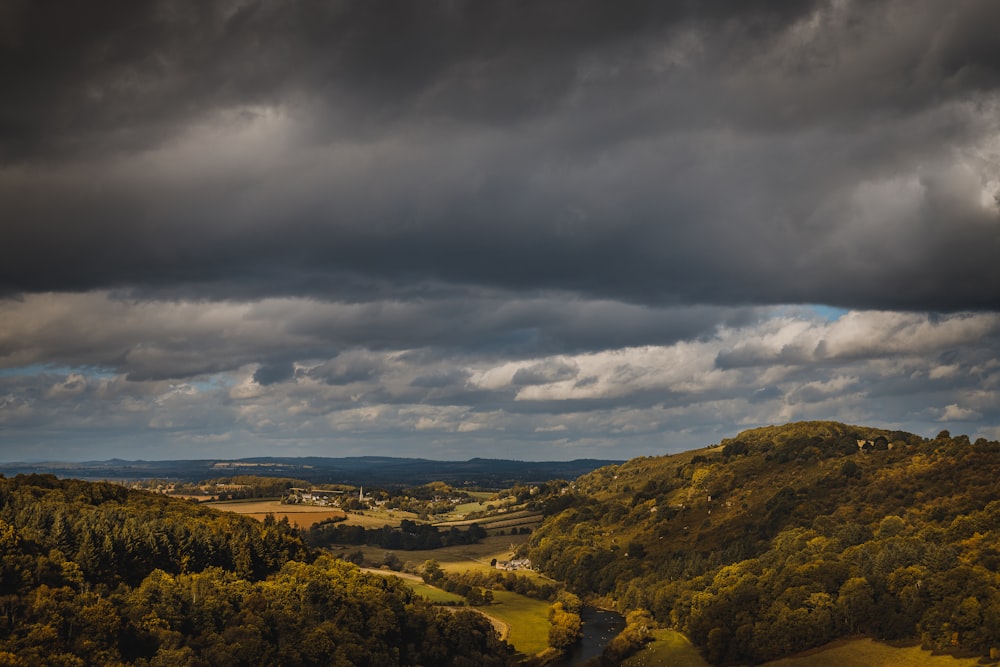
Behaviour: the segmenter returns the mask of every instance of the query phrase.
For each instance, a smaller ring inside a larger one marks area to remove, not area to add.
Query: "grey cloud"
[[[817,361],[817,354],[798,345],[786,345],[776,352],[750,342],[735,349],[722,351],[717,354],[714,364],[720,369],[732,369],[775,364],[792,365],[811,363]],[[816,347],[820,349],[822,341]]]
[[[384,368],[382,362],[376,358],[354,356],[350,357],[342,356],[303,371],[303,375],[330,385],[346,385],[359,382],[369,381],[377,378]]]
[[[261,364],[259,379],[288,379],[292,363],[332,359],[345,349],[404,350],[408,360],[498,358],[529,358],[552,353],[571,353],[637,345],[670,344],[682,339],[710,337],[718,327],[753,323],[766,315],[762,309],[701,307],[661,309],[610,302],[563,298],[560,294],[523,295],[463,290],[459,293],[430,293],[419,299],[342,303],[319,302],[309,299],[278,299],[253,302],[199,302],[131,300],[104,294],[29,295],[19,301],[0,301],[0,319],[20,325],[0,331],[0,349],[9,348],[12,353],[0,357],[0,367],[36,363],[100,367],[127,374],[134,380],[179,378]]]
[[[512,385],[519,386],[537,385],[570,380],[577,376],[579,369],[574,363],[558,360],[553,360],[542,363],[538,363],[520,369],[515,372],[512,379]]]
[[[751,391],[747,398],[750,403],[760,403],[777,399],[783,396],[783,392],[777,387],[774,386],[770,387],[763,387]]]
[[[260,385],[264,386],[288,380],[293,378],[295,374],[295,368],[293,363],[280,363],[260,366],[254,373],[253,380]]]
[[[1000,308],[1000,47],[993,34],[1000,12],[996,2],[710,0],[703,2],[312,2],[119,2],[83,7],[41,0],[0,4],[0,199],[5,210],[0,269],[0,422],[39,447],[41,425],[95,441],[127,430],[190,444],[203,434],[256,445],[313,448],[334,430],[360,450],[420,429],[446,444],[526,441],[652,448],[659,438],[717,434],[721,413],[740,423],[834,416],[937,428],[950,418],[996,431],[998,329],[992,314]],[[852,311],[834,327],[770,306],[820,303]],[[661,363],[691,370],[676,373],[628,358],[643,345],[671,348]],[[47,366],[67,371],[9,378],[1,370]],[[645,426],[644,436],[626,435],[631,409]],[[858,379],[844,396],[825,398],[846,377]],[[776,324],[789,317],[809,320],[803,329]]]
[[[9,62],[36,62],[35,70],[5,72],[11,82],[3,142],[0,192],[11,219],[32,221],[11,229],[0,252],[0,292],[109,288],[192,297],[307,293],[335,300],[380,291],[402,295],[415,283],[490,287],[506,290],[555,290],[615,301],[650,304],[819,302],[847,306],[954,310],[995,308],[1000,301],[995,209],[974,203],[1000,166],[987,147],[997,136],[997,48],[982,29],[998,11],[989,3],[891,3],[709,3],[686,9],[657,3],[527,5],[462,3],[416,8],[378,3],[257,5],[135,3],[99,18],[60,11],[47,20],[44,3],[17,5],[8,32]],[[916,184],[899,198],[894,183]],[[45,48],[59,38],[65,49]]]
[[[426,375],[421,375],[415,378],[410,382],[410,386],[431,389],[438,389],[456,385],[462,385],[468,378],[471,374],[463,369],[448,369],[450,370],[437,372]]]
[[[356,119],[367,115],[380,124],[391,123],[404,113],[446,114],[486,121],[544,112],[574,84],[582,57],[637,38],[646,39],[674,25],[695,20],[713,23],[737,18],[754,21],[758,37],[807,11],[813,3],[708,3],[694,14],[656,2],[574,2],[481,4],[475,2],[435,3],[419,6],[389,2],[186,3],[144,1],[111,3],[84,9],[51,2],[18,3],[6,6],[2,46],[8,54],[2,73],[10,91],[2,138],[6,154],[18,155],[44,148],[72,151],[111,145],[126,148],[161,137],[164,131],[212,108],[271,103],[289,97],[321,95],[331,106],[356,108]]]

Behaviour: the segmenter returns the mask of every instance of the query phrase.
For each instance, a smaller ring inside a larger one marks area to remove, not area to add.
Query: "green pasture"
[[[445,591],[442,589],[412,580],[404,580],[407,585],[417,594],[427,599],[432,602],[441,603],[455,603],[464,602],[464,597]]]
[[[463,503],[455,506],[452,514],[464,517],[474,512],[483,512],[487,511],[487,506],[491,504],[487,501],[476,501],[474,502]]]
[[[527,655],[534,655],[548,648],[548,613],[550,605],[547,601],[530,598],[507,591],[493,591],[494,600],[492,604],[476,608],[507,625],[509,629],[507,640],[516,650]],[[411,579],[402,580],[415,592],[433,602],[453,602],[464,601],[462,597]]]
[[[622,667],[710,667],[698,651],[683,634],[667,629],[653,630],[654,641],[648,643],[645,647],[622,663]]]
[[[869,667],[873,665],[891,665],[895,667],[971,667],[984,664],[977,658],[956,658],[945,655],[935,655],[916,646],[900,648],[876,642],[868,638],[847,640],[838,640],[826,646],[795,656],[765,663],[762,667]],[[682,634],[672,630],[657,630],[653,633],[655,639],[634,655],[622,663],[622,667],[709,667],[696,649]]]
[[[936,655],[917,646],[899,648],[876,642],[868,637],[863,639],[839,640],[818,649],[793,657],[765,663],[765,667],[867,667],[871,665],[891,665],[895,667],[970,667],[983,664],[978,658],[957,658],[946,655]]]
[[[540,652],[548,648],[548,633],[549,629],[548,614],[550,603],[543,600],[530,598],[506,591],[493,591],[494,603],[480,608],[486,613],[506,623],[510,628],[508,640],[517,650],[529,656]]]

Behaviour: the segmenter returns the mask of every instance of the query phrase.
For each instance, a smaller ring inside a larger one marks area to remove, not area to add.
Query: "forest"
[[[316,524],[304,534],[304,538],[311,546],[352,545],[369,545],[398,550],[419,550],[474,543],[486,536],[486,531],[475,522],[463,530],[453,527],[447,530],[441,530],[437,527],[404,519],[398,528],[387,526],[380,528],[365,528],[361,526],[344,524],[337,520],[326,520]]]
[[[310,549],[287,521],[263,521],[212,510],[192,502],[108,484],[59,479],[50,475],[21,475],[0,481],[0,666],[108,666],[369,665],[508,665],[511,648],[500,639],[489,621],[477,613],[435,608],[396,579],[370,574]]]
[[[1000,638],[1000,443],[941,433],[935,438],[829,422],[805,422],[748,431],[714,446],[677,455],[639,458],[579,477],[567,493],[546,499],[546,520],[524,548],[538,569],[564,582],[578,595],[602,601],[624,613],[648,613],[653,622],[685,632],[712,664],[756,664],[824,644],[837,637],[861,634],[879,639],[917,640],[927,649],[997,659]]]

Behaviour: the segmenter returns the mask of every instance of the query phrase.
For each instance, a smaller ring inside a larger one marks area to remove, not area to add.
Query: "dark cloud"
[[[419,5],[393,2],[206,2],[193,5],[170,1],[112,2],[96,7],[80,7],[54,0],[6,3],[0,45],[4,53],[2,74],[7,88],[2,140],[5,155],[23,156],[139,146],[162,138],[164,133],[216,108],[318,99],[325,105],[353,109],[353,120],[381,126],[408,114],[444,115],[505,123],[518,116],[543,113],[573,86],[581,59],[615,45],[648,39],[675,25],[698,20],[711,22],[742,19],[753,25],[750,36],[759,37],[808,10],[813,2],[710,2],[692,12],[673,4],[639,1],[609,4],[598,1],[533,3],[432,2]]]
[[[284,363],[280,364],[274,364],[264,365],[260,367],[254,372],[253,379],[256,383],[264,386],[288,380],[293,378],[295,374],[295,368],[293,364],[289,363]]]
[[[439,389],[463,384],[471,374],[463,369],[449,369],[449,370],[437,372],[426,375],[421,375],[415,378],[410,382],[410,386],[428,389]]]
[[[382,372],[383,364],[380,359],[374,357],[358,356],[347,358],[342,356],[303,371],[303,375],[330,385],[344,385],[373,380]]]
[[[112,288],[188,298],[243,298],[294,293],[354,299],[377,292],[406,293],[413,284],[488,286],[508,290],[548,289],[637,304],[823,302],[842,306],[953,310],[995,308],[1000,301],[996,204],[981,205],[998,191],[998,51],[989,29],[999,11],[990,3],[698,3],[430,3],[114,3],[98,11],[44,2],[8,4],[1,39],[5,101],[0,121],[0,192],[9,224],[0,256],[0,292]]]
[[[996,313],[1000,305],[1000,76],[996,2],[707,0],[703,2],[427,2],[105,2],[97,6],[17,0],[0,4],[0,202],[0,423],[36,446],[40,425],[112,438],[117,423],[197,444],[199,438],[309,447],[337,432],[359,447],[405,433],[458,442],[639,442],[666,431],[688,439],[740,424],[814,417],[938,425],[953,420],[995,432]],[[835,305],[838,319],[818,318],[807,304]]]

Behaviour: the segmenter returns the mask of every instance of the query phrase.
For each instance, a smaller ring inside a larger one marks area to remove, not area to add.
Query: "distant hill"
[[[465,461],[440,461],[418,458],[365,456],[361,457],[258,457],[233,460],[213,459],[198,460],[132,461],[118,459],[74,463],[56,462],[0,463],[0,473],[10,476],[18,474],[45,473],[67,478],[94,480],[126,480],[165,479],[188,482],[239,474],[292,477],[318,484],[327,483],[360,484],[373,486],[416,485],[439,480],[455,486],[470,486],[490,488],[506,488],[515,484],[540,483],[555,479],[574,479],[598,468],[622,462],[613,460],[581,459],[570,461],[537,462],[476,458]]]
[[[686,633],[712,664],[755,664],[823,644],[839,636],[862,634],[884,639],[919,639],[926,648],[988,656],[1000,646],[1000,443],[942,433],[932,440],[903,432],[829,422],[806,422],[749,430],[713,446],[672,456],[638,458],[596,470],[577,479],[569,492],[546,500],[546,520],[532,536],[528,556],[541,571],[566,582],[579,594],[598,596],[623,611],[648,610],[658,622]]]

